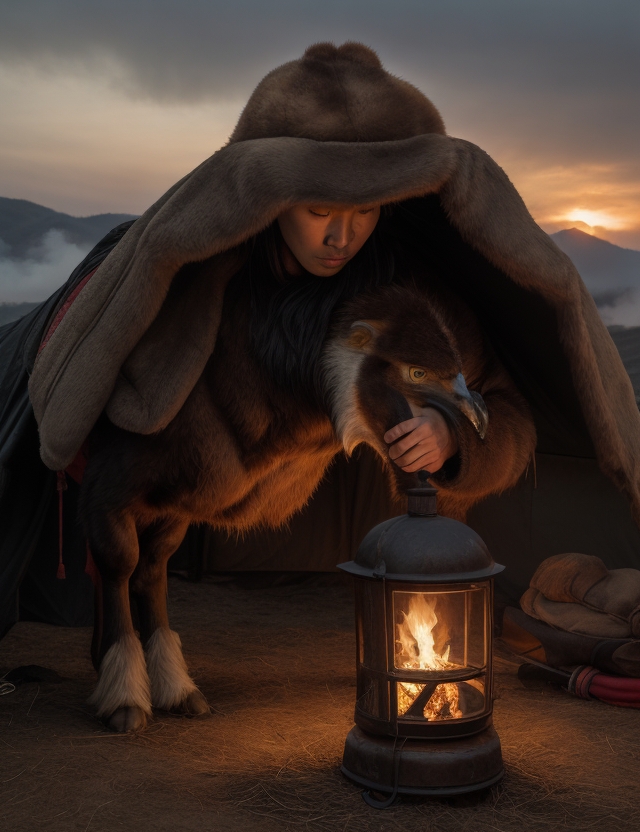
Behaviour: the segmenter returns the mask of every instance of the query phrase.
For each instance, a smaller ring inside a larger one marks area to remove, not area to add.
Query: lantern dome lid
[[[374,527],[366,536],[360,546],[354,560],[339,565],[340,569],[360,577],[379,578],[401,581],[449,583],[454,582],[467,582],[492,577],[505,569],[494,561],[481,537],[464,523],[432,513],[428,515],[405,515],[388,520]]]

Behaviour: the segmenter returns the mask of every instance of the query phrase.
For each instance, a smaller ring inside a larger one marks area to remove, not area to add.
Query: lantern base
[[[431,796],[449,796],[477,791],[490,787],[502,779],[504,772],[499,738],[493,726],[471,737],[439,740],[409,739],[405,740],[371,735],[354,725],[346,739],[341,773],[358,784],[379,792]]]

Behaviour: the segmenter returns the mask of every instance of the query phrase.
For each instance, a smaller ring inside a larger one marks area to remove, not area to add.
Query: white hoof
[[[170,710],[178,706],[189,697],[191,693],[198,690],[190,676],[182,652],[179,634],[167,628],[158,628],[152,635],[146,645],[146,658],[147,668],[151,685],[151,698],[154,707],[164,710]]]
[[[140,708],[144,713],[151,714],[151,701],[149,681],[142,646],[138,638],[133,633],[114,643],[106,653],[100,665],[98,683],[88,702],[94,707],[99,718],[109,717],[118,709],[128,707]]]

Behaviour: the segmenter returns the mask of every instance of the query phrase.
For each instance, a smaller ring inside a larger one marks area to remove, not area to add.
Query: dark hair
[[[374,230],[361,249],[347,265],[333,277],[321,277],[308,273],[293,277],[288,274],[282,260],[283,241],[278,224],[274,223],[253,239],[249,260],[246,268],[250,294],[250,332],[252,348],[262,367],[277,384],[295,393],[309,395],[317,402],[318,395],[316,370],[321,351],[326,339],[334,309],[358,294],[392,282],[394,275],[394,259],[385,228],[385,212],[383,212]]]

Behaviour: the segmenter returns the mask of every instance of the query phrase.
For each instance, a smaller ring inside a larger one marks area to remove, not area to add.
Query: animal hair
[[[358,406],[357,383],[365,353],[351,349],[338,339],[330,339],[322,356],[321,369],[323,385],[331,416],[338,438],[342,444],[347,455],[350,455],[359,444],[367,442],[375,447],[379,444],[377,439],[368,428]]]
[[[148,714],[152,712],[149,678],[147,672],[142,645],[135,634],[125,634],[108,649],[100,665],[100,673],[97,686],[87,702],[94,707],[99,718],[108,717],[121,707],[138,707]]]
[[[277,385],[290,392],[305,395],[315,402],[322,399],[317,370],[319,357],[326,339],[331,317],[336,307],[364,292],[391,283],[394,278],[394,255],[384,227],[386,218],[381,217],[376,228],[357,255],[334,277],[319,277],[307,272],[293,278],[287,274],[280,254],[283,243],[277,222],[253,240],[251,255],[245,267],[236,279],[240,283],[236,290],[250,292],[250,337],[253,350],[261,366]]]
[[[146,646],[146,663],[151,686],[151,696],[154,707],[167,710],[178,705],[192,692],[198,689],[190,676],[182,653],[180,637],[176,632],[164,627],[158,627],[151,636]]]
[[[274,70],[263,79],[250,98],[230,139],[231,143],[261,138],[288,136],[311,138],[320,141],[353,142],[384,142],[430,133],[444,134],[444,126],[441,116],[431,102],[413,85],[386,72],[375,52],[362,44],[350,42],[337,46],[326,42],[311,45],[300,60],[289,62]]]

